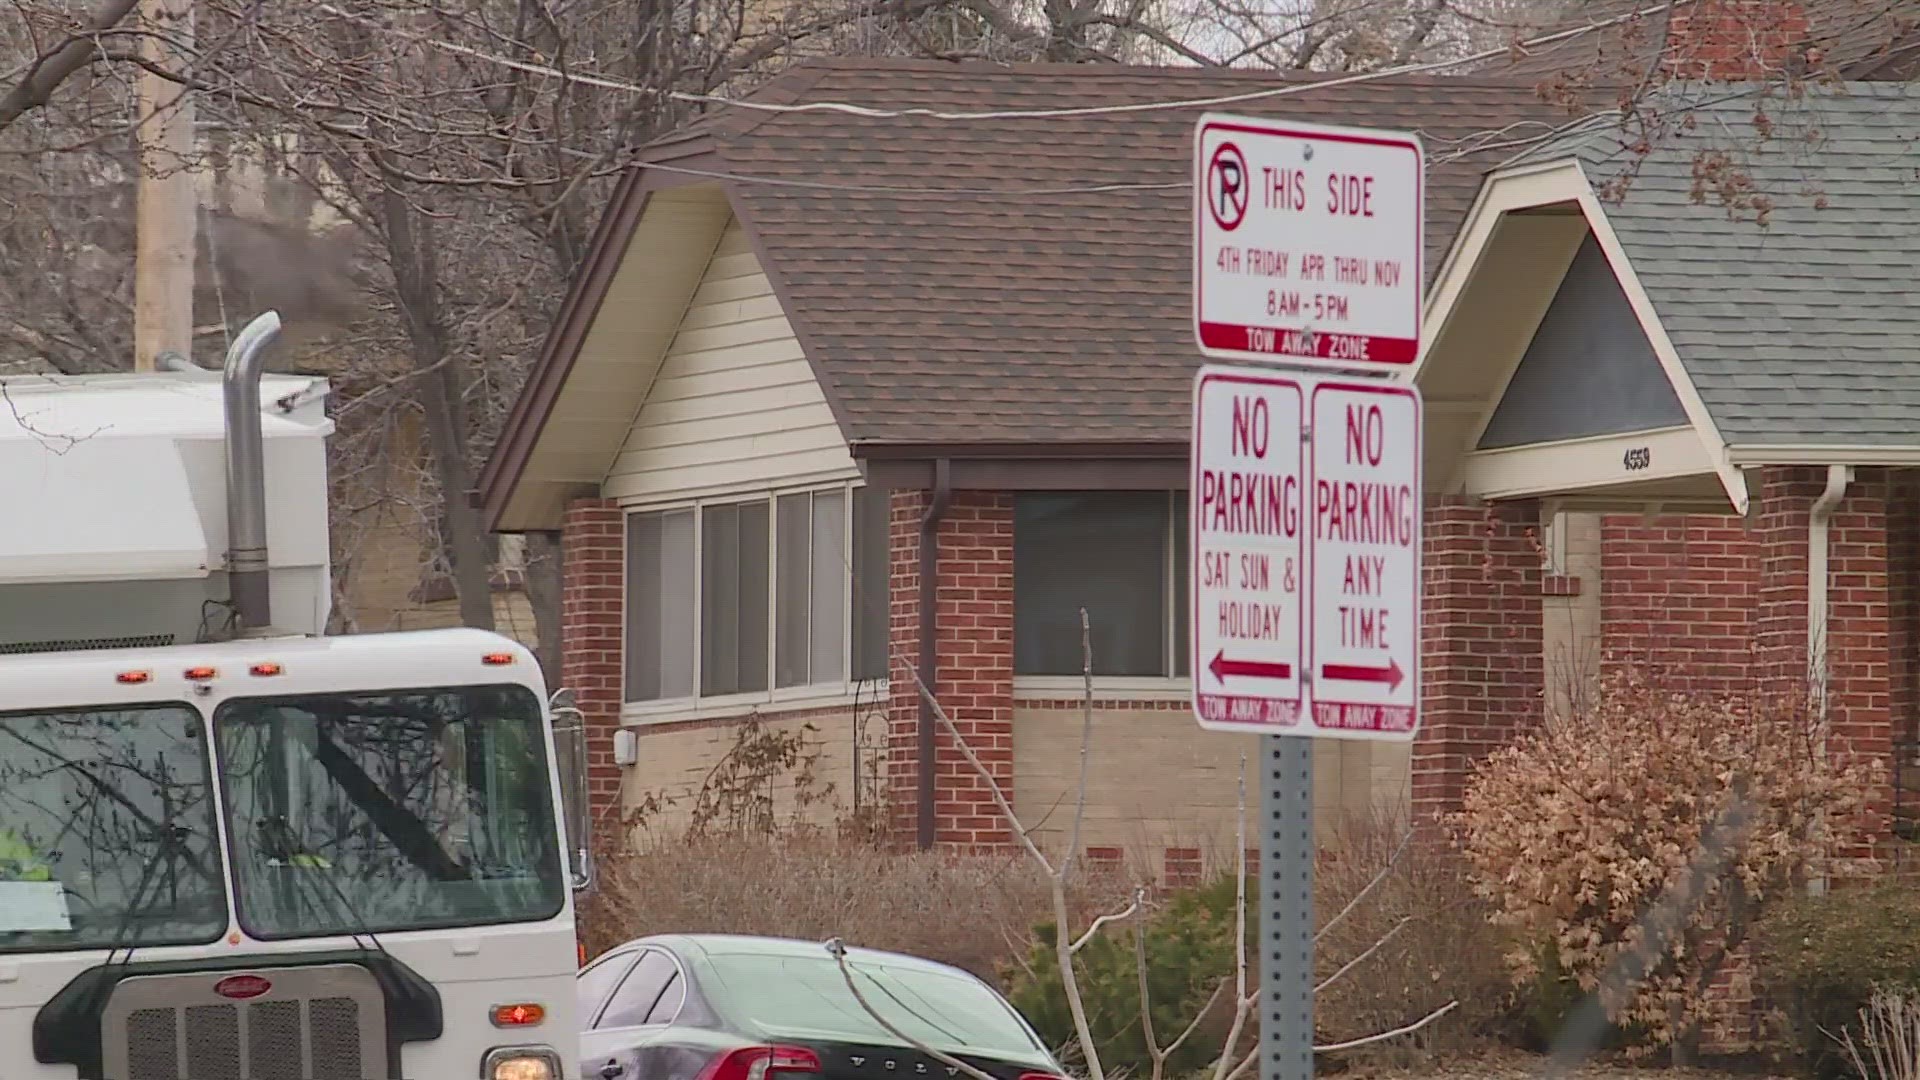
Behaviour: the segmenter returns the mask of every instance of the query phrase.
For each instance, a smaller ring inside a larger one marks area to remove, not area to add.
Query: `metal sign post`
[[[1316,738],[1409,742],[1418,729],[1422,401],[1412,384],[1332,374],[1408,372],[1419,352],[1425,160],[1413,135],[1209,114],[1195,124],[1194,329],[1202,353],[1215,359],[1256,360],[1273,367],[1204,367],[1194,383],[1190,505],[1193,709],[1203,728],[1260,733],[1259,1070],[1260,1080],[1311,1080],[1314,1070],[1314,751]]]
[[[1260,956],[1260,1077],[1264,1080],[1309,1080],[1313,1075],[1314,993],[1314,950],[1313,871],[1316,852],[1313,804],[1313,740],[1290,735],[1270,735],[1261,737],[1261,881],[1259,918]]]

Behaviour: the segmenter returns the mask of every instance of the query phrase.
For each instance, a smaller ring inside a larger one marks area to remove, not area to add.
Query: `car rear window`
[[[861,995],[887,1022],[914,1039],[943,1050],[1028,1058],[1043,1052],[1016,1014],[994,991],[971,977],[852,957],[848,962]],[[736,954],[715,956],[710,959],[730,998],[749,1019],[769,1030],[839,1041],[898,1043],[862,1006],[849,989],[838,963],[832,957],[809,958]]]

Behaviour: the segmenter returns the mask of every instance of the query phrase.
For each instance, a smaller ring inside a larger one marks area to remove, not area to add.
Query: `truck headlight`
[[[494,1047],[484,1058],[481,1074],[482,1080],[563,1080],[559,1055],[550,1048],[541,1046]]]

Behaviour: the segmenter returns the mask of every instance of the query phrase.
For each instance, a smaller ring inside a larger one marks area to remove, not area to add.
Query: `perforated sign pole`
[[[1308,1080],[1313,1076],[1314,950],[1313,874],[1315,859],[1313,800],[1313,739],[1290,735],[1270,735],[1261,737],[1260,819],[1261,823],[1259,935],[1260,941],[1260,1077],[1264,1080]]]

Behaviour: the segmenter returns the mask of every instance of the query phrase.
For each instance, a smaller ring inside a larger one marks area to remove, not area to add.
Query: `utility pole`
[[[160,354],[171,350],[191,359],[197,207],[193,168],[195,151],[194,102],[189,88],[142,69],[138,83],[140,165],[136,206],[135,371],[154,371]],[[141,0],[141,56],[168,71],[190,72],[194,32],[192,0]]]

